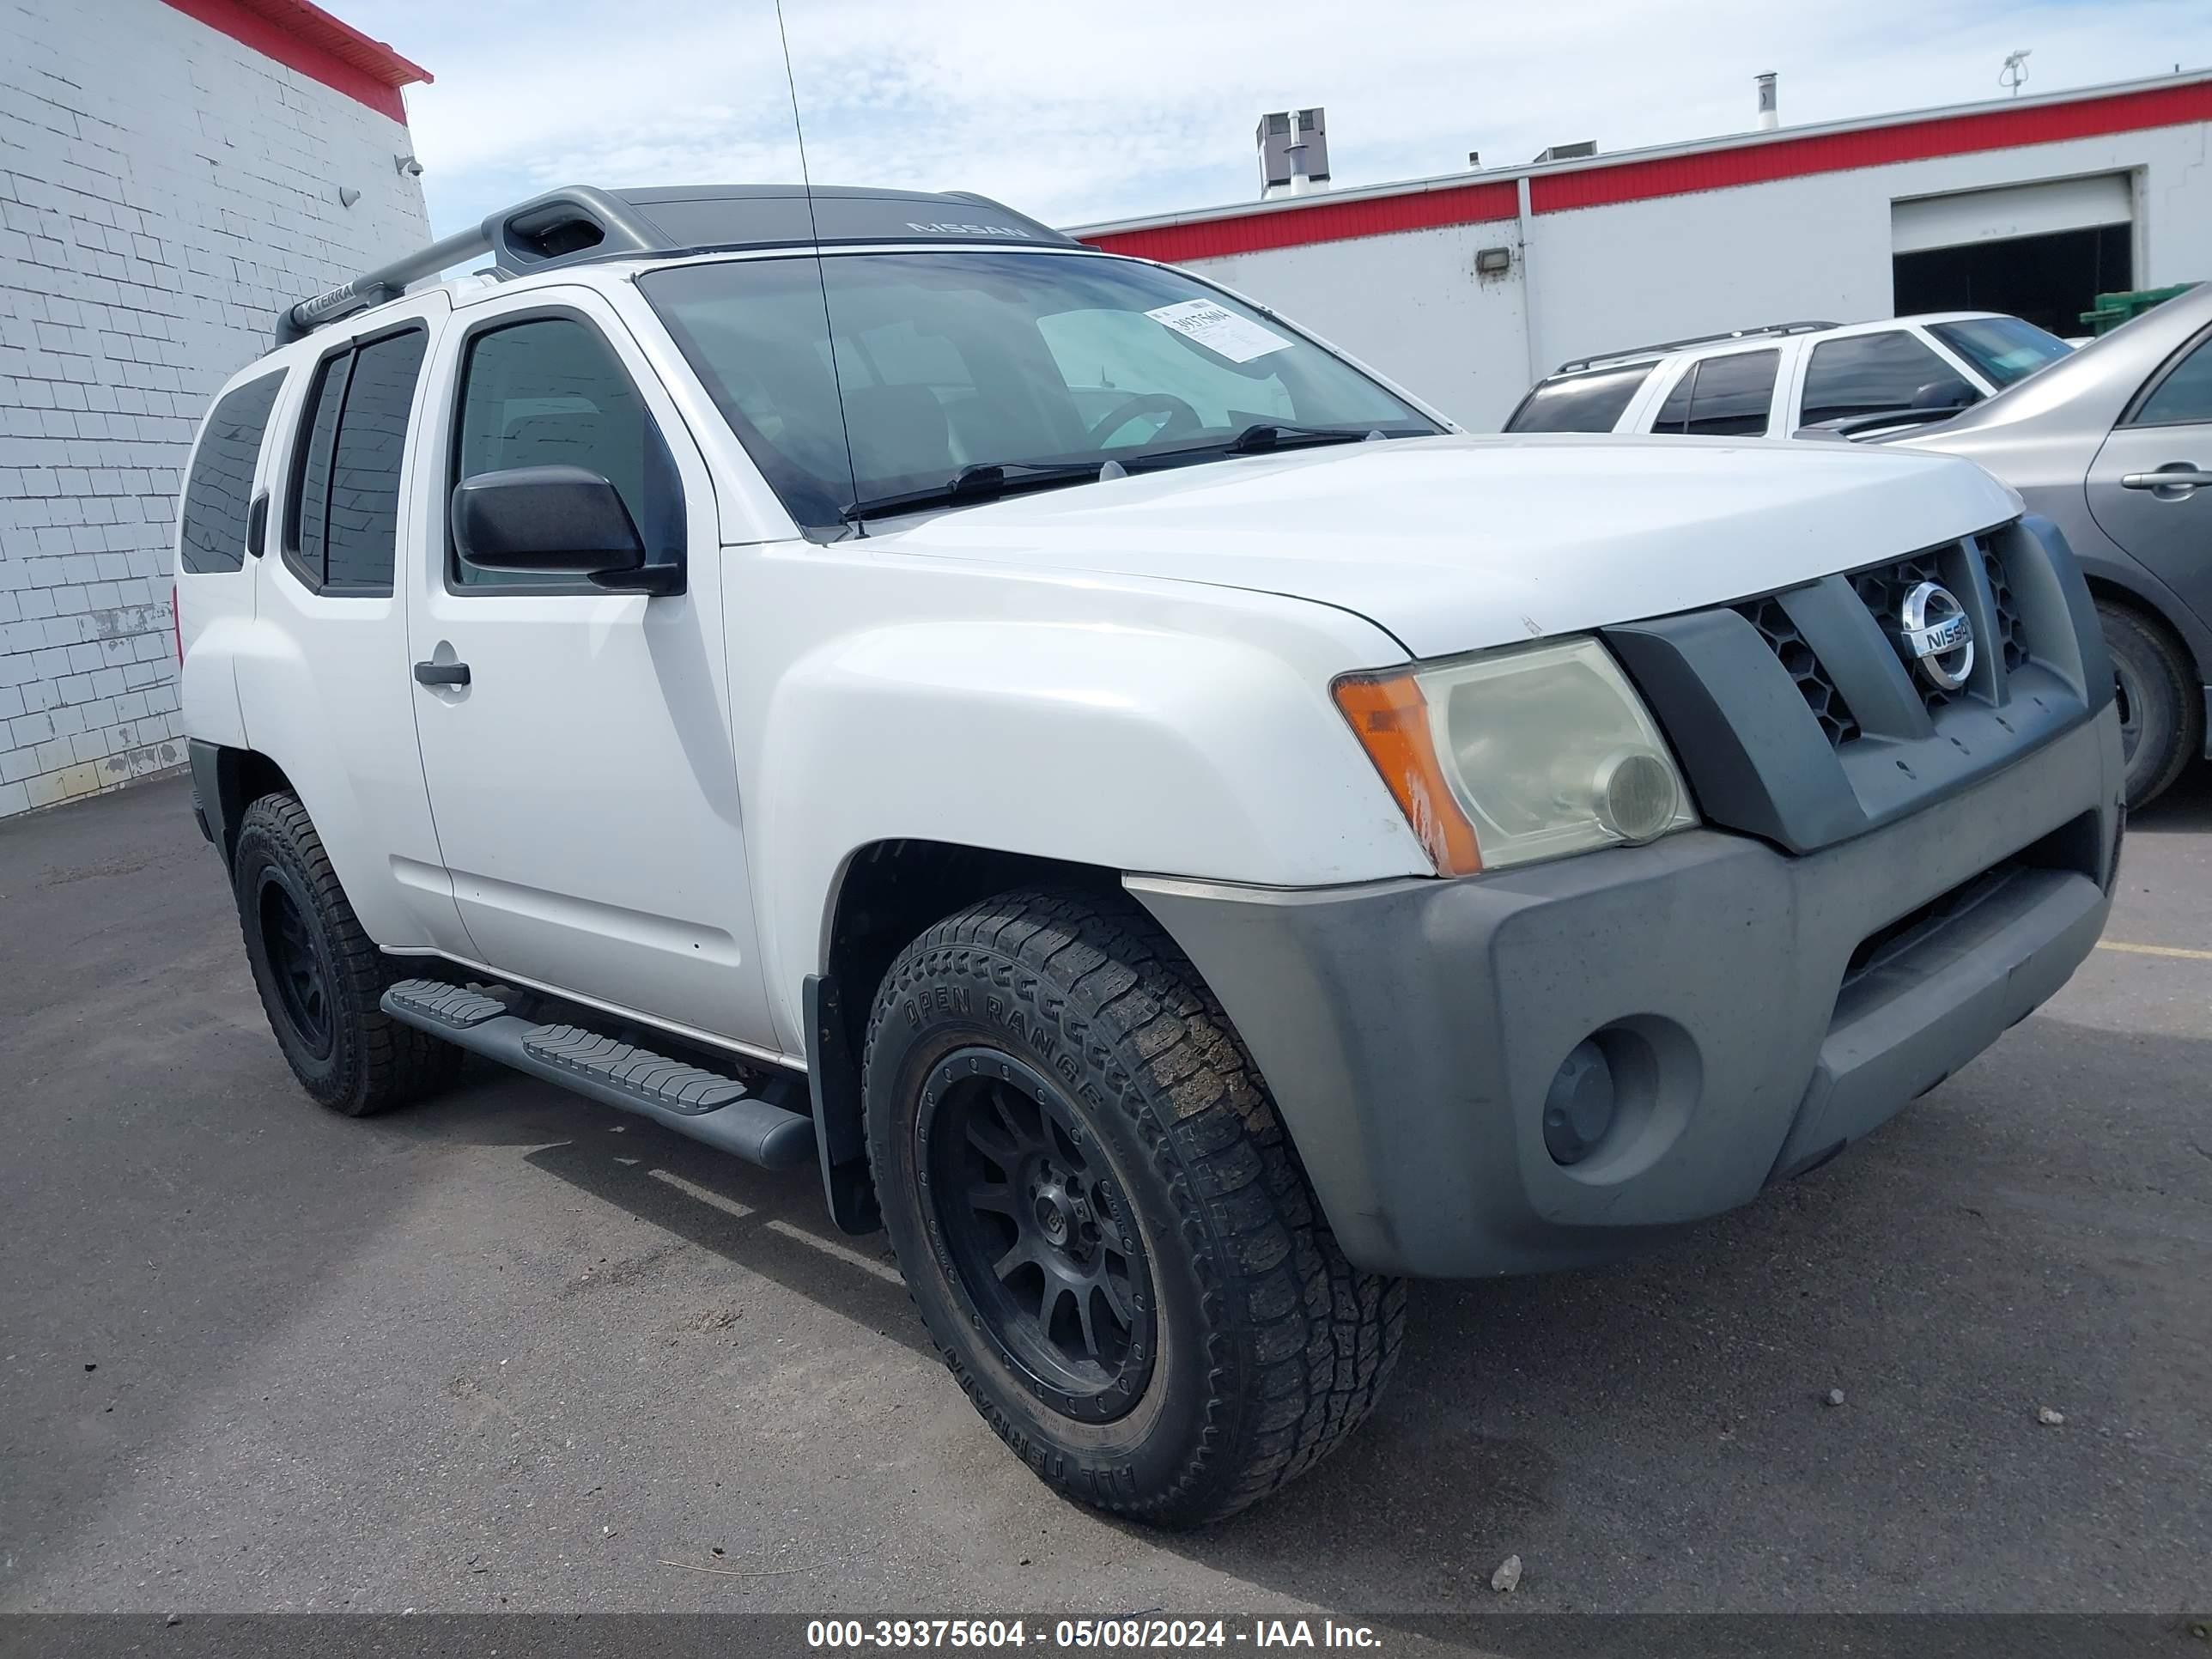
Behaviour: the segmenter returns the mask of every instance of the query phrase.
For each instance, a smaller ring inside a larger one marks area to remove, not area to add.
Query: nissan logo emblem
[[[1930,684],[1944,691],[1955,691],[1966,685],[1975,662],[1973,629],[1962,605],[1950,592],[1935,582],[1923,581],[1909,591],[1901,605],[1901,645]]]

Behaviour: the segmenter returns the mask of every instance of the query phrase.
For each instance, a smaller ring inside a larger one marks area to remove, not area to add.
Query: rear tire
[[[1088,1504],[1170,1528],[1198,1526],[1238,1511],[1311,1468],[1366,1418],[1395,1362],[1404,1327],[1405,1285],[1349,1264],[1328,1230],[1257,1071],[1194,969],[1145,913],[1121,896],[1028,891],[988,899],[934,926],[893,963],[875,1003],[862,1070],[871,1164],[890,1239],[936,1347],[985,1420],[1042,1479]]]
[[[301,1086],[323,1106],[346,1116],[362,1116],[386,1110],[448,1086],[459,1074],[463,1051],[388,1018],[380,1007],[382,992],[408,970],[380,952],[360,927],[307,813],[295,795],[275,793],[253,801],[240,821],[232,877],[249,963],[274,1036]]]
[[[2125,750],[2125,795],[2130,811],[2145,806],[2172,786],[2191,760],[2202,755],[2204,739],[2203,696],[2184,646],[2162,623],[2130,606],[2100,599],[2097,609],[2118,676]]]

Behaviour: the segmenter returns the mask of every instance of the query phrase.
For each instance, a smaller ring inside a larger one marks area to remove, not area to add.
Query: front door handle
[[[427,685],[468,686],[471,683],[471,672],[468,665],[462,662],[441,663],[433,661],[418,661],[413,666],[414,678],[420,684]]]
[[[2180,499],[2196,487],[2212,486],[2212,471],[2207,471],[2187,463],[2174,463],[2153,471],[2128,473],[2121,480],[2122,486],[2129,489],[2148,490],[2160,494],[2171,489],[2176,493],[2166,499]]]

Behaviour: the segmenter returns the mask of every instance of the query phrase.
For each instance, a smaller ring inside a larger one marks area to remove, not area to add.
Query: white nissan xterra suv
[[[1368,1413],[1401,1346],[1406,1275],[1500,1275],[1600,1261],[1816,1166],[1968,1061],[2063,983],[2103,925],[2121,836],[2119,732],[2094,605],[2058,534],[1973,465],[1934,454],[1726,441],[1471,437],[1272,313],[1170,267],[1095,252],[981,197],[732,187],[552,193],[285,313],[277,349],[225,385],[199,436],[181,503],[177,605],[196,813],[234,883],[248,959],[279,1045],[310,1096],[349,1115],[385,1109],[448,1083],[470,1050],[772,1168],[817,1167],[839,1226],[885,1229],[935,1345],[992,1427],[1045,1479],[1091,1503],[1170,1526],[1231,1513],[1314,1464]],[[405,291],[489,251],[497,275]]]

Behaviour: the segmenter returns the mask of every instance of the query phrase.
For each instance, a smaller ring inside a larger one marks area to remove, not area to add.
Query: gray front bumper
[[[1265,1076],[1339,1241],[1354,1261],[1372,1270],[1449,1278],[1534,1271],[1606,1259],[1651,1232],[1727,1210],[1864,1134],[1974,1057],[2061,986],[2096,942],[2107,912],[2122,771],[2116,714],[2109,708],[1974,787],[1880,829],[1803,856],[1713,830],[1461,881],[1407,879],[1341,889],[1280,890],[1133,877],[1126,884],[1177,941],[1220,999]],[[1620,1128],[1585,1162],[1562,1168],[1546,1150],[1540,1117],[1552,1077],[1572,1048],[1610,1027],[1625,1099]],[[1959,896],[1863,960],[1870,938],[1953,894]]]

